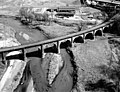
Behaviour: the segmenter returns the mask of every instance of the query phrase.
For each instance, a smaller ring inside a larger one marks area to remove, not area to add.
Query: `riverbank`
[[[2,23],[6,25],[6,26],[10,26],[11,27],[16,31],[16,35],[15,36],[18,41],[22,44],[31,43],[38,41],[42,41],[47,39],[47,38],[43,33],[36,29],[31,29],[28,27],[24,25],[21,25],[23,24],[19,22],[19,21],[12,18],[6,18],[2,17],[1,19],[0,17],[0,23]],[[29,36],[29,39],[27,39],[23,36],[25,35]]]

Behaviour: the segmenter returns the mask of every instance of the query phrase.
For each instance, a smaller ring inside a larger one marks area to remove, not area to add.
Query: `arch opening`
[[[74,43],[84,43],[84,40],[82,36],[78,36],[80,37],[76,37],[73,42]]]
[[[109,27],[105,27],[103,30],[103,33],[110,33],[110,28]]]
[[[60,47],[61,48],[73,47],[72,46],[72,45],[70,41],[68,40],[64,42],[61,42]]]
[[[89,33],[85,36],[85,40],[86,39],[94,40],[94,36],[93,33]]]
[[[102,36],[102,30],[98,30],[95,32],[95,36]]]
[[[119,22],[115,22],[114,24],[111,24],[110,31],[111,34],[115,35],[120,36],[120,30],[119,32],[120,27],[119,24],[120,26]]]
[[[58,53],[57,47],[55,43],[54,45],[44,49],[44,52],[47,53]]]

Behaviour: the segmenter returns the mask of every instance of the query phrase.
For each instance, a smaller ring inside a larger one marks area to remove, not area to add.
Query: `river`
[[[48,39],[43,33],[42,31],[36,29],[32,29],[27,26],[23,25],[20,21],[13,18],[7,17],[2,16],[1,18],[0,16],[0,23],[2,23],[13,28],[16,32],[16,37],[18,41],[22,44],[31,43],[38,41],[42,41]],[[22,36],[20,35],[23,34],[23,33],[29,36],[30,38],[30,40],[24,40],[26,39]]]

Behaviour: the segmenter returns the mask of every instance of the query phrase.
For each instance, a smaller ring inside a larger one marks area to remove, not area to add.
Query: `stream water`
[[[8,26],[11,26],[16,32],[16,37],[18,41],[22,44],[31,43],[38,41],[42,41],[47,39],[47,38],[43,33],[42,31],[35,29],[31,29],[27,26],[23,25],[19,20],[16,20],[13,18],[0,17],[0,23],[2,23]],[[31,39],[27,40],[22,36],[20,35],[23,34],[27,34],[25,35],[30,36],[28,37]]]

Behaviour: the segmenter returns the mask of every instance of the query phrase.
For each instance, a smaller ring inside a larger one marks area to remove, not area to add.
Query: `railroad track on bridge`
[[[57,51],[56,53],[60,53],[61,46],[62,42],[64,42],[69,41],[71,45],[72,47],[72,45],[75,41],[75,39],[80,37],[81,39],[86,40],[86,38],[88,34],[92,34],[95,40],[95,35],[97,31],[101,31],[102,34],[103,34],[103,32],[105,28],[109,28],[113,25],[114,21],[115,20],[111,20],[110,18],[110,20],[102,24],[91,28],[86,30],[75,33],[60,37],[52,39],[50,39],[43,41],[30,44],[27,44],[14,47],[2,48],[0,49],[0,53],[2,57],[2,61],[6,61],[6,53],[13,51],[20,51],[23,57],[23,59],[24,61],[27,57],[27,49],[37,47],[40,52],[41,56],[42,59],[45,55],[46,44],[47,45],[48,45],[52,43],[53,44],[55,44]],[[104,35],[102,35],[100,35],[102,36]]]
[[[114,0],[84,0],[84,4],[86,4],[88,6],[99,9],[103,11],[109,12],[110,11],[115,11],[113,10],[118,11],[120,10],[120,1]]]

